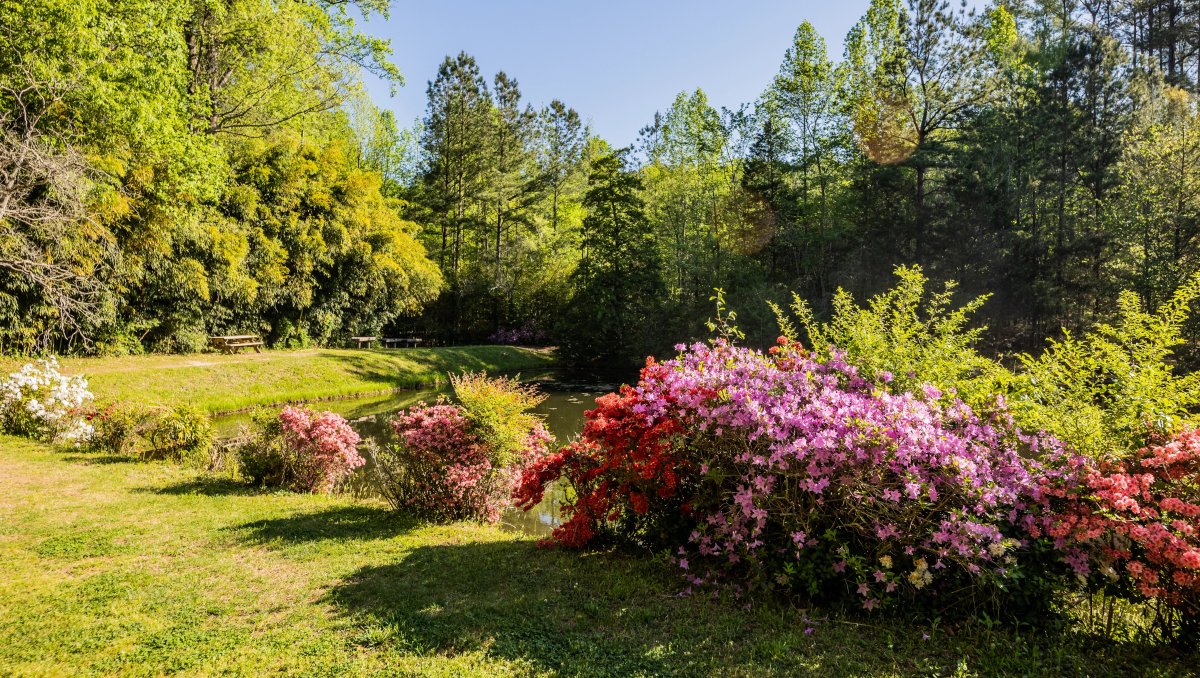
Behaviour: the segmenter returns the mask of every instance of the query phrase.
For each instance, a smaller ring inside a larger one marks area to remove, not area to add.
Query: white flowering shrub
[[[0,383],[0,431],[50,441],[78,444],[86,441],[94,433],[86,415],[86,406],[94,399],[83,376],[69,377],[59,372],[57,360],[52,357],[22,367]]]

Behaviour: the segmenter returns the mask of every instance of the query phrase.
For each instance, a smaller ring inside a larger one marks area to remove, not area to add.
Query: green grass
[[[92,390],[99,399],[147,405],[193,405],[212,412],[225,412],[260,405],[360,395],[445,383],[448,373],[469,370],[485,370],[491,373],[530,371],[553,366],[553,354],[549,351],[500,346],[472,346],[464,347],[388,350],[321,349],[238,354],[156,355],[113,358],[71,358],[61,361],[64,373],[87,375]],[[9,359],[0,362],[4,374],[18,368],[22,362]]]
[[[527,537],[475,524],[422,525],[398,518],[377,504],[334,497],[264,493],[184,467],[53,450],[43,445],[0,436],[0,675],[300,674],[305,675],[795,675],[1186,675],[1197,661],[1164,648],[1096,641],[1074,633],[1018,633],[981,627],[934,628],[877,618],[838,617],[819,622],[808,636],[799,610],[761,603],[749,609],[703,596],[679,597],[680,581],[669,566],[651,558],[609,553],[582,554],[540,549]]]

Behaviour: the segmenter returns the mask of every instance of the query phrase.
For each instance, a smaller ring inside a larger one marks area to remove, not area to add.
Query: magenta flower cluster
[[[841,589],[869,610],[899,596],[936,595],[947,587],[1009,577],[1031,528],[1045,524],[1047,500],[1039,480],[1056,473],[1035,460],[1064,456],[1059,443],[1052,438],[1021,434],[998,400],[995,410],[983,417],[958,399],[927,386],[920,394],[892,394],[862,378],[855,367],[838,358],[819,363],[798,346],[784,340],[767,354],[721,342],[680,347],[677,359],[645,367],[639,384],[624,396],[643,429],[674,420],[682,431],[670,446],[689,460],[695,476],[680,481],[679,497],[671,497],[691,521],[690,537],[678,549],[677,561],[695,585],[738,572],[737,580],[808,589]],[[606,443],[592,440],[592,454],[605,455]],[[631,502],[626,515],[647,512]]]
[[[351,427],[345,418],[331,412],[317,413],[305,408],[286,407],[279,413],[279,421],[283,437],[291,478],[291,484],[297,489],[314,492],[328,491],[356,469],[364,465],[365,461],[358,453],[359,436]]]

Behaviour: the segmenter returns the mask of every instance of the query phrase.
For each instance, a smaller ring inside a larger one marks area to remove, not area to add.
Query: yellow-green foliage
[[[193,406],[178,406],[173,408],[155,410],[150,419],[144,436],[150,446],[149,455],[165,457],[181,461],[187,459],[207,462],[214,440],[214,435],[210,417],[207,413]]]
[[[1179,374],[1173,362],[1173,349],[1183,343],[1182,330],[1193,302],[1200,297],[1200,275],[1194,276],[1154,313],[1147,311],[1134,292],[1119,295],[1115,322],[1100,324],[1078,337],[1066,332],[1040,355],[1020,354],[1015,369],[1009,369],[974,349],[983,329],[966,327],[971,315],[988,299],[985,295],[955,309],[950,302],[955,285],[948,282],[941,293],[927,294],[927,279],[918,267],[899,267],[897,287],[872,298],[864,308],[842,289],[835,295],[833,318],[820,323],[809,306],[796,296],[792,309],[807,334],[812,350],[826,359],[838,350],[868,378],[877,380],[884,371],[895,376],[890,389],[912,392],[925,383],[956,394],[975,408],[991,407],[999,394],[1005,397],[1018,424],[1026,430],[1046,430],[1089,457],[1119,456],[1144,446],[1153,435],[1169,434],[1196,422],[1200,399],[1200,374]],[[796,340],[798,330],[780,308],[774,307],[783,334]]]
[[[1200,276],[1194,276],[1154,313],[1148,312],[1134,293],[1126,291],[1119,296],[1115,323],[1101,324],[1078,339],[1066,332],[1061,340],[1050,340],[1049,348],[1040,356],[1023,355],[1011,389],[1010,402],[1019,423],[1026,428],[1048,430],[1072,444],[1078,451],[1092,457],[1117,456],[1144,445],[1149,435],[1171,433],[1196,422],[1196,410],[1200,403],[1200,373],[1179,375],[1172,362],[1173,349],[1183,343],[1181,330],[1190,313],[1191,304],[1200,296]]]
[[[833,319],[828,323],[819,322],[808,304],[797,295],[793,295],[792,310],[807,334],[808,344],[818,355],[828,359],[836,349],[844,352],[846,361],[859,367],[865,377],[875,379],[884,371],[893,374],[895,388],[911,391],[927,383],[946,391],[955,389],[958,395],[971,405],[981,405],[991,400],[1006,378],[1006,371],[999,363],[978,353],[974,347],[985,327],[966,328],[971,316],[989,297],[981,296],[960,307],[951,307],[956,283],[948,281],[941,292],[927,292],[928,280],[919,266],[901,267],[894,270],[899,282],[895,287],[870,299],[866,307],[858,306],[849,292],[839,288],[833,299]],[[772,305],[784,335],[798,340],[796,328],[779,307]]]
[[[525,439],[540,421],[539,417],[529,412],[546,398],[531,386],[519,383],[517,379],[508,377],[490,378],[484,372],[468,373],[451,377],[455,395],[476,432],[484,438],[495,452],[497,465],[506,466],[517,461]]]
[[[89,450],[115,455],[138,455],[144,459],[167,458],[179,461],[187,460],[208,463],[215,437],[209,413],[192,406],[162,407],[147,407],[125,402],[114,402],[98,409],[90,419],[95,431],[88,441]]]

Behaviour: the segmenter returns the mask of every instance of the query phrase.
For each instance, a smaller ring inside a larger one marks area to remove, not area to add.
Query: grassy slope
[[[564,674],[823,675],[897,675],[966,672],[1045,675],[1182,675],[1195,660],[1161,649],[1093,643],[1072,635],[1015,635],[1004,631],[929,629],[881,619],[823,621],[807,636],[798,611],[761,606],[749,610],[700,597],[675,597],[679,581],[663,563],[615,554],[579,554],[537,549],[528,538],[476,525],[427,526],[404,522],[371,503],[282,493],[256,493],[186,468],[53,451],[42,445],[0,436],[0,675],[227,673],[486,675]]]
[[[445,382],[447,372],[484,369],[492,373],[534,370],[552,365],[551,352],[500,346],[472,346],[422,349],[381,350],[322,349],[239,354],[159,355],[112,358],[80,358],[63,360],[63,372],[87,375],[91,388],[100,400],[117,400],[149,405],[191,404],[217,413],[257,405],[362,394]],[[0,364],[5,373],[17,369],[21,363],[7,360]]]

